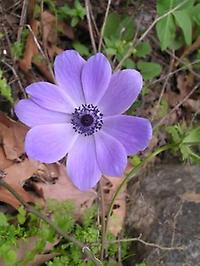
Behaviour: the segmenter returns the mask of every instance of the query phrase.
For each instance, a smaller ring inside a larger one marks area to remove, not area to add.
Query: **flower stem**
[[[159,154],[174,147],[174,144],[168,144],[159,148],[155,151],[147,156],[145,159],[129,172],[125,178],[123,180],[115,192],[111,201],[108,212],[107,217],[105,228],[104,236],[106,241],[107,235],[109,222],[115,201],[121,190],[126,183],[136,176],[141,168],[147,163],[157,156]],[[104,242],[106,242],[105,240]]]
[[[105,218],[106,220],[105,213],[105,203],[104,198],[103,183],[103,179],[101,179],[99,183],[99,189],[101,209],[101,246],[100,259],[102,262],[104,258],[105,242],[106,238],[105,237],[105,225],[106,227]]]
[[[89,247],[78,240],[76,239],[72,236],[64,232],[54,223],[45,215],[40,212],[30,205],[31,204],[26,203],[22,197],[5,181],[3,179],[2,175],[0,175],[0,186],[5,188],[6,189],[22,204],[26,211],[33,214],[39,218],[44,221],[48,224],[54,229],[56,233],[64,238],[69,241],[73,243],[81,249],[82,249],[82,251],[92,262],[93,260],[94,265],[98,266],[102,266],[103,265],[99,259],[95,257],[95,256],[91,251]]]

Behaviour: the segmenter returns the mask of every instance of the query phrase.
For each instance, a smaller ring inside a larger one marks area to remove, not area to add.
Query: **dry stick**
[[[90,4],[89,0],[85,0],[86,13],[87,19],[89,30],[90,37],[92,46],[93,48],[93,52],[96,53],[97,51],[96,45],[93,32],[91,21],[90,10]]]
[[[98,49],[99,53],[101,51],[101,47],[102,45],[104,32],[106,24],[109,11],[111,3],[112,0],[108,0],[108,2],[105,15],[103,23],[101,30],[99,44]]]
[[[142,36],[138,39],[137,44],[138,45],[146,36],[157,23],[161,20],[175,11],[182,6],[187,2],[190,0],[186,0],[182,2],[176,6],[172,9],[170,10],[166,13],[159,17],[154,20],[148,29],[144,32]]]
[[[143,235],[138,236],[140,237],[134,238],[122,239],[110,241],[106,242],[109,244],[110,243],[115,243],[128,242],[132,242],[136,241],[141,243],[147,246],[153,247],[156,248],[163,250],[169,250],[167,251],[174,250],[185,250],[186,248],[185,246],[181,246],[173,247],[175,246],[168,247],[162,246],[158,244],[149,242],[147,242],[141,239],[141,236]]]
[[[179,63],[184,64],[185,62],[181,59],[179,58],[175,55],[170,52],[172,51],[166,50],[167,53],[176,59]],[[200,75],[196,72],[189,66],[188,69],[193,75],[200,79]]]
[[[16,71],[14,67],[7,63],[6,61],[2,60],[1,61],[2,63],[6,65],[10,70],[11,68],[11,72],[12,70],[14,77],[15,75],[16,80],[18,83],[20,90],[22,93],[24,98],[27,98],[26,94],[24,90],[21,82],[19,76],[18,76]]]
[[[28,6],[29,1],[28,0],[24,0],[23,3],[22,10],[20,18],[20,22],[17,36],[17,40],[18,42],[20,41],[22,32],[26,19],[27,12]]]
[[[10,57],[11,57],[13,66],[12,66],[4,61],[5,60],[1,60],[2,64],[3,63],[9,67],[12,71],[14,75],[17,79],[17,80],[19,87],[20,90],[25,98],[26,98],[26,94],[23,87],[20,79],[16,71],[14,65],[15,67],[15,60],[12,54],[11,42],[10,41],[7,31],[6,31],[4,23],[5,17],[1,4],[0,7],[0,16],[2,12],[2,18],[4,15],[4,18],[0,22],[2,26],[5,36],[8,46]]]
[[[100,260],[96,258],[94,254],[91,251],[89,247],[83,244],[83,243],[76,239],[72,236],[62,231],[56,224],[52,222],[49,218],[38,211],[33,207],[24,201],[24,200],[8,183],[4,181],[1,173],[0,182],[0,186],[5,188],[6,189],[22,204],[26,211],[33,214],[39,218],[44,221],[52,227],[55,231],[58,234],[67,240],[72,242],[79,247],[86,256],[92,261],[93,261],[96,266],[102,266],[102,264]]]
[[[160,78],[155,80],[148,84],[148,86],[153,86],[153,85],[166,79],[168,79],[168,77],[170,77],[179,72],[186,69],[187,68],[193,65],[200,63],[200,59],[196,60],[188,64],[184,63],[181,64],[185,64],[183,66],[179,68],[174,71],[167,74],[168,75],[163,76]]]
[[[119,70],[121,67],[124,61],[131,55],[133,47],[134,47],[139,31],[139,26],[141,23],[142,17],[141,17],[137,26],[135,35],[134,36],[131,44],[129,48],[127,53],[127,57],[124,57],[119,63],[114,70],[114,72]]]
[[[149,27],[142,35],[138,40],[135,45],[136,46],[141,42],[152,29],[158,22],[169,15],[175,11],[187,2],[190,0],[186,0],[184,1],[172,9],[168,11],[168,12],[159,17],[155,19]],[[128,50],[127,52],[117,66],[116,69],[119,69],[122,65],[125,60],[130,56],[130,52],[131,53],[134,46],[133,44]]]
[[[102,177],[99,183],[100,200],[101,206],[101,247],[100,260],[103,261],[104,257],[105,241],[106,240],[105,237],[105,204],[104,197],[103,184],[102,179],[103,181]]]
[[[154,126],[154,130],[163,123],[168,116],[169,116],[175,111],[189,98],[200,86],[200,82],[184,97],[184,98],[167,114]]]
[[[48,68],[55,83],[54,73],[51,66],[51,63],[48,58],[45,54],[40,45],[35,35],[35,34],[32,29],[30,25],[28,24],[26,24],[27,27],[31,33],[34,41],[38,49],[42,56],[45,60],[47,62]]]
[[[168,81],[170,77],[169,75],[168,75],[164,82],[159,98],[155,106],[152,116],[151,120],[153,121],[156,114],[160,105],[162,99],[167,85]],[[172,57],[172,60],[171,60],[168,73],[171,73],[174,63],[174,57]]]

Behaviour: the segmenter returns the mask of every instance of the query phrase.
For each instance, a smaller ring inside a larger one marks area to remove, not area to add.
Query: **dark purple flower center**
[[[93,115],[87,114],[86,114],[82,116],[80,120],[81,124],[86,127],[91,126],[94,120],[92,116]]]
[[[102,119],[103,115],[96,106],[95,106],[91,104],[82,104],[80,107],[76,108],[72,114],[72,117],[71,122],[73,126],[73,129],[80,134],[83,134],[84,136],[88,136],[93,134],[99,130],[100,130],[103,124],[103,120]]]

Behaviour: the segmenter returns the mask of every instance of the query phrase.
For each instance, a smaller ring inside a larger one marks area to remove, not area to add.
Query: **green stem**
[[[159,154],[174,147],[174,144],[168,144],[159,148],[155,151],[147,156],[145,159],[129,172],[125,178],[123,180],[115,192],[112,199],[111,203],[109,207],[107,218],[104,235],[105,239],[107,238],[108,226],[111,215],[115,201],[121,190],[125,184],[138,174],[139,170],[147,163],[150,161]]]
[[[3,180],[2,176],[0,176],[0,186],[3,187],[9,191],[24,207],[26,211],[33,214],[39,218],[44,221],[48,224],[54,229],[56,233],[66,239],[66,240],[71,242],[78,246],[87,257],[92,261],[93,261],[94,265],[98,266],[102,266],[103,265],[100,260],[95,257],[95,256],[91,251],[89,247],[78,240],[76,239],[72,236],[64,232],[54,223],[45,215],[38,211],[33,207],[24,201],[24,200],[8,183]]]
[[[101,204],[101,246],[100,259],[102,262],[104,258],[105,242],[105,225],[106,227],[105,218],[105,203],[104,198],[103,183],[103,179],[101,179],[99,183],[100,200]]]

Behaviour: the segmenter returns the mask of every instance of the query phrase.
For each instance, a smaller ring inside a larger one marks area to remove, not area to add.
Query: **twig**
[[[28,7],[28,2],[29,2],[28,0],[24,0],[23,3],[22,10],[21,14],[20,19],[19,27],[17,35],[17,41],[19,42],[21,38],[22,31],[26,20],[27,11]]]
[[[161,16],[155,19],[149,27],[142,35],[138,40],[137,43],[137,45],[142,41],[151,30],[158,22],[174,12],[175,11],[182,6],[187,2],[190,0],[186,0],[182,2],[176,6],[172,9],[167,12]]]
[[[83,243],[76,239],[72,236],[64,232],[55,224],[46,216],[38,211],[33,207],[24,201],[24,200],[8,183],[3,180],[3,177],[1,172],[0,179],[0,186],[3,187],[9,191],[24,207],[26,211],[33,214],[50,225],[55,231],[58,234],[67,240],[72,242],[79,247],[86,256],[92,261],[93,261],[96,266],[102,266],[101,260],[100,262],[91,251],[89,247],[83,244]]]
[[[178,209],[178,210],[175,215],[173,221],[173,230],[172,234],[171,245],[174,245],[175,235],[177,220],[178,217],[182,211],[183,203],[181,203],[181,204]]]
[[[143,235],[138,236],[140,237],[135,238],[121,239],[115,240],[111,241],[113,240],[107,242],[109,245],[109,243],[113,243],[130,242],[139,242],[145,245],[146,246],[148,246],[160,249],[161,250],[184,250],[187,248],[184,246],[179,246],[175,247],[173,246],[169,247],[163,246],[160,245],[155,243],[147,242],[141,239],[141,236]]]
[[[51,63],[48,58],[45,54],[40,45],[35,34],[32,29],[30,25],[28,24],[26,24],[27,27],[31,33],[34,41],[40,53],[46,62],[47,62],[48,68],[51,74],[52,78],[54,81],[55,83],[54,73],[51,66]]]
[[[155,116],[158,111],[158,109],[159,107],[164,94],[168,81],[170,77],[169,75],[168,75],[164,82],[164,84],[163,84],[159,98],[154,108],[153,115],[152,113],[152,118],[151,120],[153,121]],[[172,57],[172,60],[171,60],[168,73],[171,73],[173,67],[174,61],[174,57]]]
[[[104,194],[102,180],[103,180],[102,177],[99,183],[100,200],[101,206],[101,248],[100,259],[102,262],[104,257],[105,241],[105,207]]]
[[[89,30],[90,37],[92,46],[93,48],[93,52],[96,53],[97,51],[96,45],[93,32],[91,20],[90,11],[90,4],[89,0],[85,0],[86,13],[87,19]]]
[[[121,64],[116,67],[116,69],[120,69],[119,68],[126,59],[129,58],[130,55],[134,46],[136,47],[146,36],[158,22],[175,11],[187,2],[190,0],[186,0],[182,2],[172,9],[170,10],[166,13],[161,16],[156,18],[149,27],[142,35],[135,44],[131,45],[129,49],[128,49],[126,53],[120,62]]]
[[[172,72],[168,73],[168,74],[163,76],[160,78],[155,80],[148,84],[148,86],[152,86],[159,82],[160,82],[168,78],[169,77],[170,77],[179,72],[186,69],[187,68],[193,65],[200,63],[200,59],[196,60],[188,64],[187,64],[183,62],[181,63],[184,64],[183,66],[177,69]]]
[[[7,66],[13,73],[14,77],[15,75],[16,80],[18,83],[20,90],[23,95],[24,98],[27,98],[26,94],[24,90],[23,86],[17,73],[13,66],[12,66],[5,61],[3,60],[0,61]]]
[[[119,70],[126,59],[128,59],[128,58],[131,54],[137,38],[139,31],[139,26],[141,23],[142,18],[141,16],[137,25],[135,34],[132,41],[131,40],[131,44],[127,51],[126,56],[123,57],[115,68],[114,70],[115,72]]]
[[[112,0],[108,0],[107,7],[106,6],[106,11],[103,23],[101,30],[98,49],[99,53],[101,51],[101,47],[102,45],[104,32],[106,24],[109,11],[111,3]]]
[[[200,82],[184,97],[173,109],[171,109],[169,113],[164,116],[154,127],[154,130],[163,123],[168,116],[169,116],[175,111],[189,98],[200,86]]]

